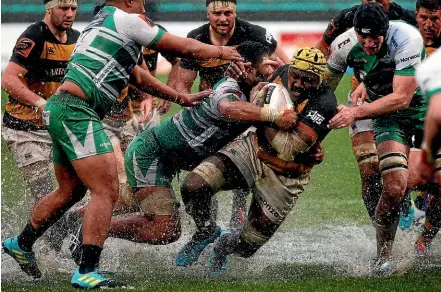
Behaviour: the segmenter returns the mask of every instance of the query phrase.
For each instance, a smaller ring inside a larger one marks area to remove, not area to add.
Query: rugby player
[[[389,275],[393,271],[391,262],[392,248],[399,217],[401,203],[404,197],[408,181],[407,161],[410,147],[419,146],[422,135],[423,121],[426,109],[426,103],[419,92],[414,75],[415,69],[425,57],[423,38],[415,28],[403,22],[390,22],[381,5],[374,3],[367,3],[359,7],[354,17],[354,28],[341,35],[337,40],[341,42],[331,49],[331,54],[328,60],[329,78],[335,86],[348,66],[354,68],[354,74],[360,84],[352,94],[352,107],[339,105],[339,112],[329,123],[330,128],[340,128],[350,126],[356,121],[374,117],[374,137],[379,158],[379,166],[383,183],[381,197],[376,205],[377,198],[367,197],[367,206],[376,206],[375,213],[368,209],[375,222],[377,237],[377,260],[373,272],[378,275]],[[374,153],[367,152],[366,157],[372,157]],[[371,102],[364,103],[365,99]]]
[[[264,28],[250,23],[241,19],[237,18],[236,8],[237,0],[206,0],[207,16],[209,23],[203,25],[189,32],[187,37],[195,39],[207,44],[236,46],[247,40],[259,42],[269,46],[273,55],[283,60],[284,64],[290,61],[273,36]],[[171,86],[179,92],[185,92],[189,93],[198,74],[200,78],[199,90],[209,89],[220,80],[224,77],[224,73],[229,65],[230,61],[210,60],[194,60],[182,59],[178,67],[171,72]],[[246,202],[245,198],[249,191],[243,190],[233,190],[233,196],[232,213],[230,225],[232,229],[239,228],[245,216],[246,210],[245,208]],[[215,197],[213,197],[213,208],[217,210],[217,202]],[[213,212],[213,216],[216,216],[217,212]]]
[[[143,46],[176,53],[183,56],[206,59],[211,58],[235,59],[240,60],[240,56],[234,48],[208,45],[189,39],[177,37],[163,31],[146,19],[143,0],[107,0],[107,5],[95,17],[80,36],[68,65],[63,83],[45,105],[42,116],[44,124],[48,127],[53,143],[54,168],[59,187],[40,201],[35,208],[31,220],[19,235],[5,240],[2,244],[3,250],[18,262],[21,269],[34,278],[41,277],[32,247],[37,239],[74,204],[84,196],[87,188],[91,191],[92,196],[83,218],[83,239],[81,264],[72,277],[72,285],[77,288],[100,288],[104,286],[121,286],[99,270],[98,266],[100,256],[110,223],[113,206],[118,196],[118,189],[116,163],[111,144],[103,129],[101,121],[128,83],[130,76],[137,85],[155,95],[188,106],[197,102],[208,93],[206,91],[196,95],[180,94],[158,81],[147,72],[136,65]],[[40,108],[46,101],[41,101]]]
[[[360,5],[356,5],[352,7],[343,10],[332,19],[329,23],[325,31],[322,36],[318,41],[315,47],[322,51],[326,55],[328,54],[328,50],[332,43],[336,38],[347,30],[353,27],[353,22],[356,10],[358,9]],[[361,0],[362,4],[369,2],[376,2],[380,4],[383,8],[387,15],[389,20],[402,20],[409,24],[416,26],[417,24],[415,17],[415,13],[413,11],[403,8],[399,4],[395,3],[390,0]]]
[[[436,184],[436,190],[430,200],[423,230],[415,244],[417,256],[426,256],[430,255],[431,245],[433,239],[439,231],[441,227],[441,194],[440,190],[441,176],[441,137],[440,133],[441,123],[441,72],[439,64],[441,64],[441,48],[434,53],[417,69],[417,79],[420,86],[426,97],[429,101],[429,106],[425,122],[423,145],[423,154],[418,167],[419,174],[422,181],[427,181],[434,180]]]
[[[254,192],[248,215],[241,230],[230,233],[222,232],[212,250],[209,264],[212,274],[222,274],[226,271],[227,255],[234,253],[242,257],[250,257],[271,238],[293,207],[300,194],[309,180],[309,172],[316,162],[315,153],[320,143],[330,131],[326,125],[336,112],[336,96],[323,80],[326,61],[324,56],[319,50],[310,48],[301,48],[294,55],[290,63],[277,69],[269,81],[283,84],[289,90],[297,112],[296,126],[285,132],[290,152],[283,148],[276,151],[271,145],[264,131],[264,125],[256,125],[257,129],[256,133],[250,132],[243,138],[234,141],[213,156],[206,159],[189,174],[181,186],[181,193],[187,211],[194,219],[197,229],[193,238],[203,235],[215,237],[218,233],[215,222],[210,222],[210,210],[207,205],[211,197],[221,190],[228,190],[240,187],[248,187]],[[256,98],[253,102],[261,103]]]
[[[258,78],[266,69],[261,67],[263,57],[270,54],[268,47],[256,42],[247,41],[241,44],[236,48],[245,60],[249,60],[254,65],[248,69],[248,79],[238,82],[230,78],[224,78],[215,85],[213,94],[203,100],[201,105],[196,108],[185,108],[159,125],[148,129],[136,137],[130,145],[126,153],[125,160],[128,181],[133,190],[135,198],[144,214],[113,220],[108,235],[138,242],[156,244],[166,244],[177,240],[181,234],[178,205],[171,184],[173,176],[181,169],[190,170],[208,156],[213,154],[244,131],[254,123],[271,123],[282,128],[288,128],[293,125],[294,112],[289,110],[279,112],[264,110],[248,102],[248,96],[253,84],[259,82]],[[199,238],[207,245],[216,238]],[[177,265],[185,265],[178,261]]]
[[[362,185],[362,197],[368,210],[372,215],[375,208],[371,201],[368,201],[364,198],[379,198],[381,191],[381,175],[378,169],[378,158],[373,137],[372,120],[366,120],[357,122],[356,127],[350,129],[351,140],[353,147],[353,152],[358,163]],[[353,21],[356,10],[361,5],[356,5],[348,9],[345,9],[332,19],[323,35],[316,45],[324,54],[328,54],[329,45],[341,34],[353,26]],[[362,3],[373,2],[379,3],[384,9],[388,16],[389,20],[401,20],[414,26],[417,25],[414,12],[403,8],[397,4],[387,0],[373,1],[363,0]],[[412,208],[410,191],[408,191],[402,206],[401,215],[399,225],[403,230],[412,227],[414,209]],[[358,85],[357,80],[353,76],[352,81],[353,91]]]
[[[44,0],[46,12],[43,20],[35,23],[28,27],[19,37],[10,60],[2,76],[1,86],[9,95],[3,118],[3,124],[2,135],[30,191],[31,196],[27,203],[30,215],[38,201],[53,189],[53,183],[50,169],[51,151],[51,139],[42,121],[41,114],[45,102],[57,89],[60,85],[69,59],[80,33],[71,28],[76,15],[77,7],[77,1],[56,1]]]

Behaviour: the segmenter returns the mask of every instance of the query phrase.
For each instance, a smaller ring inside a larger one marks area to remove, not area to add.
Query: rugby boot
[[[415,213],[415,209],[412,200],[412,203],[408,211],[409,212],[404,212],[409,214],[405,215],[402,214],[400,217],[398,227],[402,230],[406,230],[411,228],[413,224],[413,221]]]
[[[381,277],[387,277],[393,274],[393,268],[392,264],[391,259],[381,258],[379,258],[374,265],[372,271],[374,276]]]
[[[19,265],[21,269],[28,275],[36,279],[41,278],[41,273],[37,265],[37,264],[34,252],[28,252],[24,251],[19,247],[18,242],[18,237],[16,236],[12,238],[7,238],[2,244],[3,251],[7,254],[11,256]]]
[[[226,239],[225,241],[226,236],[232,234],[228,232],[222,232],[218,239],[216,241],[212,249],[209,260],[208,265],[210,271],[213,276],[220,276],[226,273],[228,267],[227,264],[227,258],[228,254],[227,252]]]
[[[81,289],[97,289],[122,288],[131,289],[134,287],[130,287],[122,283],[112,280],[108,276],[112,273],[101,271],[98,268],[93,271],[88,273],[83,273],[85,274],[80,273],[79,268],[77,268],[74,273],[72,277],[71,283],[74,288]]]
[[[68,247],[72,258],[78,266],[80,265],[81,261],[81,257],[82,253],[81,249],[82,239],[82,218],[76,221],[72,229],[72,233],[69,236],[69,247]]]
[[[417,257],[426,257],[430,256],[431,252],[431,240],[425,240],[420,237],[415,243],[415,252]]]
[[[214,233],[208,238],[204,240],[198,240],[198,234],[196,233],[184,246],[178,253],[176,259],[176,266],[188,266],[192,264],[197,261],[202,252],[209,244],[214,242],[221,233],[221,227],[217,226]]]

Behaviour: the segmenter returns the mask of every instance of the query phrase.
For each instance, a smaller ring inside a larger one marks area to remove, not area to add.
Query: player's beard
[[[218,34],[223,37],[228,36],[230,33],[231,35],[234,28],[234,23],[232,24],[227,24],[227,30],[221,29],[220,30],[217,24],[213,26],[214,25],[211,25],[212,29]]]
[[[65,31],[71,28],[73,23],[73,21],[69,20],[61,19],[61,20],[54,18],[56,17],[51,17],[51,21],[53,26],[58,30],[61,31]],[[65,24],[65,22],[70,22],[70,24]]]

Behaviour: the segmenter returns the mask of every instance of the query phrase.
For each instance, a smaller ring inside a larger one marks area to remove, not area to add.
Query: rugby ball
[[[292,109],[293,107],[293,103],[290,97],[290,95],[286,88],[278,84],[274,83],[270,83],[267,85],[267,92],[265,96],[264,106],[267,106],[272,109],[279,110]]]
[[[287,161],[291,161],[294,159],[292,146],[290,142],[290,133],[279,129],[277,127],[265,126],[263,131],[266,139],[269,143],[278,153],[278,157],[283,160]],[[264,102],[264,107],[268,107],[277,111],[281,111],[289,109],[293,109],[293,103],[290,97],[289,93],[286,88],[278,84],[274,83],[267,84],[268,88]]]

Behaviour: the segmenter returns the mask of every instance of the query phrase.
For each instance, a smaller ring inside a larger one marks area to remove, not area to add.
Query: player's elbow
[[[409,95],[407,94],[400,94],[397,99],[396,106],[398,111],[399,110],[404,110],[408,108],[412,99],[413,93],[409,98]]]
[[[21,83],[18,77],[14,78],[14,75],[9,74],[5,72],[2,77],[1,80],[1,88],[7,92],[8,93],[12,92],[11,91],[11,87],[15,84],[16,86],[20,84]],[[17,80],[14,80],[15,79]]]
[[[227,119],[231,119],[235,110],[237,110],[237,106],[235,106],[234,102],[220,102],[218,106],[218,110],[221,117]]]

